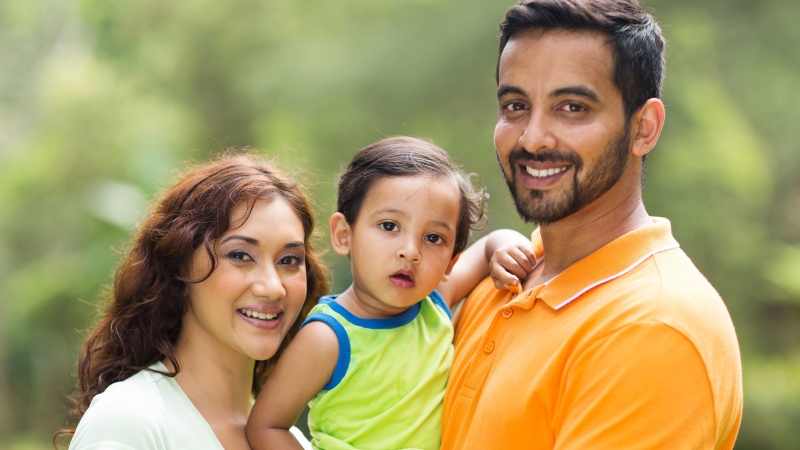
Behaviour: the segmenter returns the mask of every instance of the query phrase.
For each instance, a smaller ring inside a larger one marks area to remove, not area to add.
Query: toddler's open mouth
[[[415,286],[414,275],[413,271],[405,269],[401,269],[394,273],[390,278],[391,283],[399,287],[404,288],[410,288]]]

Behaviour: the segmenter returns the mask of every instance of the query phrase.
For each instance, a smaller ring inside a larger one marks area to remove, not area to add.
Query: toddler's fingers
[[[524,252],[522,248],[516,247],[509,250],[508,254],[513,260],[525,273],[517,274],[518,277],[523,278],[532,271],[535,263],[535,254],[534,257],[534,262],[532,263],[528,255]]]
[[[494,259],[494,263],[498,265],[503,269],[516,277],[516,278],[521,279],[525,278],[532,269],[532,267],[523,254],[515,249],[509,249],[509,253],[497,254]]]
[[[521,246],[517,248],[525,255],[526,259],[530,262],[532,268],[536,263],[537,262],[537,258],[535,254],[532,249],[528,246]]]
[[[493,274],[492,277],[496,288],[501,290],[506,289],[514,291],[515,288],[519,290],[519,279],[512,275],[507,272],[503,271],[502,273]]]

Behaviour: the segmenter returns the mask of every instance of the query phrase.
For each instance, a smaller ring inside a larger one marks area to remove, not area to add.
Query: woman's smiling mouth
[[[279,308],[271,307],[269,312],[256,309],[257,308],[243,308],[237,309],[238,315],[250,324],[262,329],[275,329],[279,324],[284,314]]]

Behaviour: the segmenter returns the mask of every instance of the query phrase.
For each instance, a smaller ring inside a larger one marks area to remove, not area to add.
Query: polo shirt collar
[[[574,301],[593,288],[617,278],[630,271],[656,253],[679,248],[678,242],[672,237],[670,220],[651,216],[652,224],[632,231],[614,240],[570,266],[548,282],[520,294],[511,303],[526,309],[531,308],[536,300],[544,301],[550,307],[557,310]],[[531,238],[533,249],[538,260],[545,256],[540,233],[538,227],[533,233]]]

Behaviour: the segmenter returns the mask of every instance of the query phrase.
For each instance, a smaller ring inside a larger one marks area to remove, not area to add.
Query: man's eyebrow
[[[583,86],[569,86],[552,91],[549,96],[550,98],[558,97],[564,95],[574,95],[586,98],[596,103],[599,103],[599,99],[596,93],[592,90],[587,87]]]
[[[527,96],[527,93],[520,88],[514,86],[502,85],[497,88],[497,98],[499,99],[506,95],[511,94],[516,94],[528,97]]]

